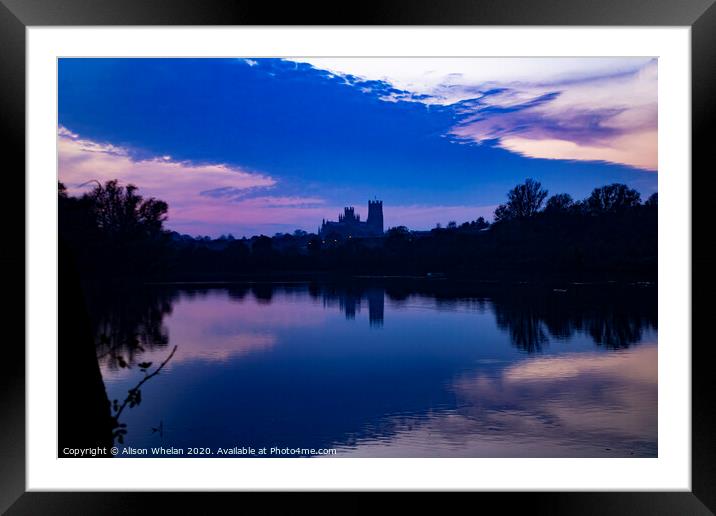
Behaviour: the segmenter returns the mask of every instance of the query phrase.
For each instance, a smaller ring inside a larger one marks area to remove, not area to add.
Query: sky
[[[644,200],[657,190],[657,59],[633,58],[242,58],[169,59],[137,58],[63,58],[59,60],[58,123],[58,178],[77,196],[101,181],[113,179],[138,186],[140,195],[162,199],[170,205],[166,228],[194,236],[230,234],[236,237],[302,230],[315,232],[323,219],[334,221],[345,206],[353,206],[365,220],[368,199],[383,199],[385,228],[401,225],[417,230],[484,217],[489,220],[509,189],[529,177],[539,181],[551,194],[568,193],[576,199],[585,198],[593,188],[618,181],[638,190]]]

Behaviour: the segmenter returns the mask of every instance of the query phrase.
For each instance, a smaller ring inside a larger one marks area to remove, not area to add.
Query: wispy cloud
[[[449,132],[452,136],[480,143],[495,140],[500,147],[531,157],[541,158],[608,161],[650,170],[657,170],[657,101],[656,96],[657,66],[654,60],[638,71],[614,77],[601,78],[564,85],[532,85],[511,87],[484,97],[475,106],[468,106],[462,111],[463,119]]]
[[[95,181],[103,182],[117,178],[123,184],[131,183],[140,187],[141,195],[152,196],[166,200],[170,206],[169,221],[185,219],[188,214],[205,214],[211,218],[196,220],[200,222],[214,222],[214,217],[231,217],[235,203],[209,195],[201,195],[207,192],[230,192],[235,195],[263,190],[276,186],[277,181],[268,175],[245,170],[224,164],[200,164],[174,160],[169,156],[161,156],[138,160],[132,158],[128,149],[108,143],[97,142],[83,138],[64,127],[60,127],[58,132],[59,168],[59,179],[65,183],[72,195],[81,194],[93,186]]]
[[[283,196],[264,196],[260,197],[255,197],[241,201],[245,206],[262,207],[297,207],[306,208],[319,206],[325,204],[325,200],[317,197]]]
[[[276,180],[267,175],[247,171],[224,164],[199,164],[183,161],[175,161],[169,156],[161,156],[138,160],[132,158],[128,149],[108,143],[97,142],[83,138],[64,127],[60,127],[58,133],[59,167],[60,179],[66,183],[71,192],[78,193],[83,189],[78,185],[94,180],[101,182],[112,179],[118,179],[126,183],[136,183],[152,195],[156,193],[174,200],[181,200],[194,193],[212,189],[225,188],[241,191],[258,188],[266,188],[276,185]]]
[[[278,231],[292,231],[297,228],[315,230],[327,213],[338,212],[338,208],[326,210],[324,199],[316,196],[284,195],[264,195],[267,191],[278,185],[278,181],[271,176],[223,164],[198,164],[173,160],[170,155],[138,160],[132,158],[130,150],[110,143],[97,142],[81,137],[64,126],[58,129],[59,165],[59,179],[64,182],[72,195],[81,195],[99,182],[116,179],[125,184],[133,183],[140,188],[139,192],[146,197],[154,196],[169,203],[168,228],[194,235],[207,234],[215,236],[227,232],[233,232],[237,235],[272,234]]]
[[[110,143],[103,143],[84,138],[65,127],[58,129],[59,147],[59,179],[65,183],[71,195],[79,195],[93,187],[95,180],[101,182],[117,178],[123,184],[133,183],[138,186],[142,195],[156,197],[168,202],[170,210],[167,226],[171,229],[194,235],[205,234],[216,236],[222,233],[233,232],[236,236],[282,232],[291,232],[295,229],[316,231],[322,219],[335,220],[343,209],[343,205],[329,204],[324,198],[313,195],[266,195],[268,190],[277,186],[279,182],[271,176],[221,164],[199,164],[175,161],[169,155],[140,160],[132,159],[130,150]],[[490,219],[495,206],[441,205],[386,205],[384,212],[386,227],[405,224],[412,229],[429,229],[439,223],[444,225],[453,220],[460,222],[474,220],[480,216]],[[356,204],[357,212],[367,217],[362,202]]]
[[[228,187],[220,187],[200,192],[200,195],[218,199],[225,199],[248,206],[261,207],[310,207],[325,204],[325,200],[317,197],[287,196],[250,196],[256,189],[251,189]]]
[[[649,170],[657,170],[657,61],[650,58],[479,58],[434,59],[354,58],[338,59],[296,59],[339,77],[347,83],[388,102],[415,102],[454,110],[457,122],[446,134],[460,142],[495,145],[528,157],[612,162]]]

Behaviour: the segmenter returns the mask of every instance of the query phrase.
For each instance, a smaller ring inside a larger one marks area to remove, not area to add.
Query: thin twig
[[[98,180],[94,179],[92,179],[78,185],[78,187],[82,187],[87,185],[92,182],[96,182],[100,189],[102,188],[102,184]]]
[[[144,377],[134,388],[129,390],[130,394],[124,401],[114,416],[115,420],[118,420],[122,412],[125,407],[129,402],[133,396],[133,393],[137,391],[143,384],[151,378],[158,374],[163,367],[167,364],[174,354],[178,346],[176,344],[173,349],[169,355],[154,372]]]

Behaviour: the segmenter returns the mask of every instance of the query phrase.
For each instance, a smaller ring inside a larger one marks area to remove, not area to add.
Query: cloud
[[[138,186],[141,195],[165,200],[169,205],[168,228],[193,235],[218,235],[231,232],[236,236],[271,235],[277,232],[291,232],[295,229],[316,231],[322,219],[336,220],[344,206],[330,205],[322,197],[297,195],[266,195],[262,193],[278,185],[278,181],[269,175],[248,171],[223,164],[198,164],[173,160],[167,155],[138,160],[132,157],[129,149],[109,143],[102,143],[83,138],[62,125],[58,131],[59,165],[59,179],[67,185],[70,195],[80,195],[94,186],[94,181],[104,182],[115,178],[124,184],[132,183]],[[461,206],[387,205],[385,209],[386,228],[395,225],[406,225],[412,229],[429,229],[439,222],[475,220],[479,216],[491,217],[495,206]]]
[[[227,199],[240,203],[245,206],[262,207],[310,207],[324,204],[326,200],[316,197],[286,196],[257,196],[246,198],[252,190],[228,187],[222,187],[200,192],[201,195],[219,199]]]
[[[525,359],[496,370],[464,374],[451,384],[459,407],[455,410],[434,410],[419,418],[394,416],[387,425],[396,429],[395,434],[377,439],[365,439],[352,446],[335,443],[339,456],[388,457],[449,457],[604,457],[656,456],[658,400],[657,377],[658,352],[656,343],[645,343],[627,351],[615,353],[568,353],[558,356]]]
[[[613,138],[605,146],[580,144],[566,139],[536,139],[517,137],[507,137],[502,139],[499,144],[503,148],[532,158],[602,161],[629,165],[638,168],[656,171],[658,164],[656,160],[657,152],[657,131],[648,131],[646,132],[623,135]]]
[[[447,105],[480,97],[481,93],[500,84],[547,84],[566,83],[594,79],[637,71],[650,62],[651,58],[428,58],[372,58],[291,58],[285,60],[307,64],[341,78],[349,84],[376,81],[386,83],[396,90],[405,93],[407,99],[412,95],[417,99],[422,96],[425,103]]]
[[[276,180],[266,175],[247,171],[224,164],[199,164],[174,160],[169,156],[164,156],[138,160],[132,158],[128,149],[107,143],[101,143],[82,138],[64,127],[60,127],[58,132],[59,168],[60,180],[66,183],[70,193],[76,194],[84,192],[86,188],[80,185],[94,180],[102,182],[113,179],[117,179],[124,183],[133,183],[141,187],[143,193],[147,195],[159,195],[173,205],[182,204],[188,198],[201,198],[197,192],[220,188],[244,191],[260,188],[267,188],[276,185]]]
[[[309,58],[296,59],[340,77],[347,83],[388,102],[415,102],[454,110],[457,122],[446,134],[458,141],[494,145],[532,158],[604,161],[650,170],[657,170],[657,61],[651,58],[364,58]]]
[[[311,218],[311,227],[317,225],[321,218],[318,206],[324,203],[323,199],[315,197],[287,196],[256,196],[256,193],[277,186],[277,180],[267,175],[248,171],[223,164],[200,164],[176,161],[169,156],[138,160],[132,158],[128,149],[107,143],[101,143],[83,138],[64,127],[58,129],[59,179],[66,184],[71,195],[80,195],[93,186],[95,181],[104,182],[115,178],[125,184],[132,183],[138,186],[142,195],[146,197],[154,196],[169,203],[168,227],[184,231],[201,230],[202,234],[217,234],[217,227],[230,225],[259,227],[263,224],[294,224],[308,214]]]
[[[243,197],[247,194],[247,190],[242,188],[228,187],[220,187],[216,188],[213,188],[209,190],[206,190],[199,192],[200,195],[219,199],[223,198],[234,199]]]
[[[167,228],[186,233],[218,236],[223,233],[231,232],[236,235],[271,234],[301,228],[315,230],[327,213],[338,213],[339,207],[325,209],[325,199],[314,196],[286,195],[261,195],[261,193],[278,185],[278,180],[268,175],[249,171],[223,164],[198,164],[174,160],[168,155],[139,160],[133,158],[129,149],[107,143],[102,143],[83,138],[62,125],[58,131],[59,165],[59,179],[67,185],[70,195],[80,195],[94,186],[94,181],[104,182],[115,178],[124,184],[132,183],[138,186],[141,195],[165,200],[169,205]]]
[[[657,101],[656,97],[657,67],[655,60],[636,72],[619,76],[583,81],[565,86],[547,85],[512,87],[484,97],[474,106],[467,107],[463,112],[463,119],[449,132],[452,136],[481,143],[497,140],[499,147],[530,157],[556,159],[591,160],[613,162],[649,170],[657,170]]]

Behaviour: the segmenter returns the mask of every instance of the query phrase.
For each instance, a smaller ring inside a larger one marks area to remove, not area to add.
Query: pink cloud
[[[605,145],[587,145],[561,139],[534,139],[519,137],[505,137],[500,142],[500,146],[508,150],[530,157],[548,159],[560,159],[602,161],[625,164],[644,169],[655,171],[658,166],[657,159],[657,145],[658,139],[656,130],[613,137]]]
[[[201,234],[215,233],[215,224],[230,225],[234,222],[240,227],[248,225],[255,227],[270,221],[270,225],[283,224],[300,226],[295,222],[311,216],[311,227],[318,225],[324,212],[317,207],[325,202],[317,197],[283,196],[261,196],[242,199],[244,195],[271,188],[277,184],[277,180],[267,175],[223,164],[199,164],[173,160],[170,155],[141,160],[132,159],[127,149],[110,144],[96,142],[82,138],[63,126],[58,130],[59,168],[59,180],[65,183],[70,194],[78,196],[94,186],[94,181],[104,182],[115,178],[124,184],[132,183],[140,187],[140,193],[146,197],[154,196],[169,203],[168,227],[184,230],[198,229]],[[218,191],[219,195],[206,195]],[[220,195],[229,191],[231,195]]]
[[[636,72],[615,77],[606,77],[564,85],[556,84],[509,84],[504,91],[481,98],[479,103],[461,110],[465,118],[449,132],[454,137],[479,143],[497,139],[498,146],[525,156],[537,158],[605,161],[654,171],[658,170],[657,105],[657,62],[652,61]]]
[[[82,138],[61,126],[58,132],[58,145],[59,179],[65,183],[70,193],[77,194],[87,191],[84,184],[90,181],[102,182],[116,178],[123,183],[133,183],[140,186],[144,195],[159,196],[175,206],[190,198],[197,201],[201,200],[200,191],[212,188],[229,188],[247,191],[251,189],[272,187],[276,184],[276,180],[266,175],[247,171],[223,164],[198,164],[174,160],[169,156],[155,157],[150,159],[136,160],[131,158],[127,149],[110,144],[96,142]]]
[[[169,204],[167,227],[183,233],[216,236],[230,232],[237,236],[250,236],[261,233],[271,235],[277,232],[289,232],[299,229],[315,232],[323,219],[336,220],[344,206],[329,206],[324,199],[314,196],[286,195],[257,195],[279,184],[277,180],[268,175],[222,164],[199,164],[174,160],[170,155],[140,160],[133,159],[126,148],[83,138],[64,127],[58,129],[59,180],[66,184],[71,195],[80,195],[94,186],[94,181],[103,182],[117,178],[123,184],[133,183],[139,187],[142,196],[162,199]],[[438,223],[445,225],[453,219],[459,223],[483,216],[490,220],[495,206],[457,206],[395,205],[386,204],[384,210],[385,228],[404,224],[412,229],[430,229]],[[357,204],[357,211],[365,221],[367,213]]]
[[[343,77],[366,94],[372,93],[373,89],[365,86],[367,81],[381,81],[395,89],[379,98],[391,102],[414,102],[434,106],[452,106],[463,119],[446,133],[458,142],[495,142],[504,149],[532,158],[603,161],[657,171],[657,60],[649,57],[561,58],[435,58],[431,59],[391,58],[304,58],[294,59]]]

